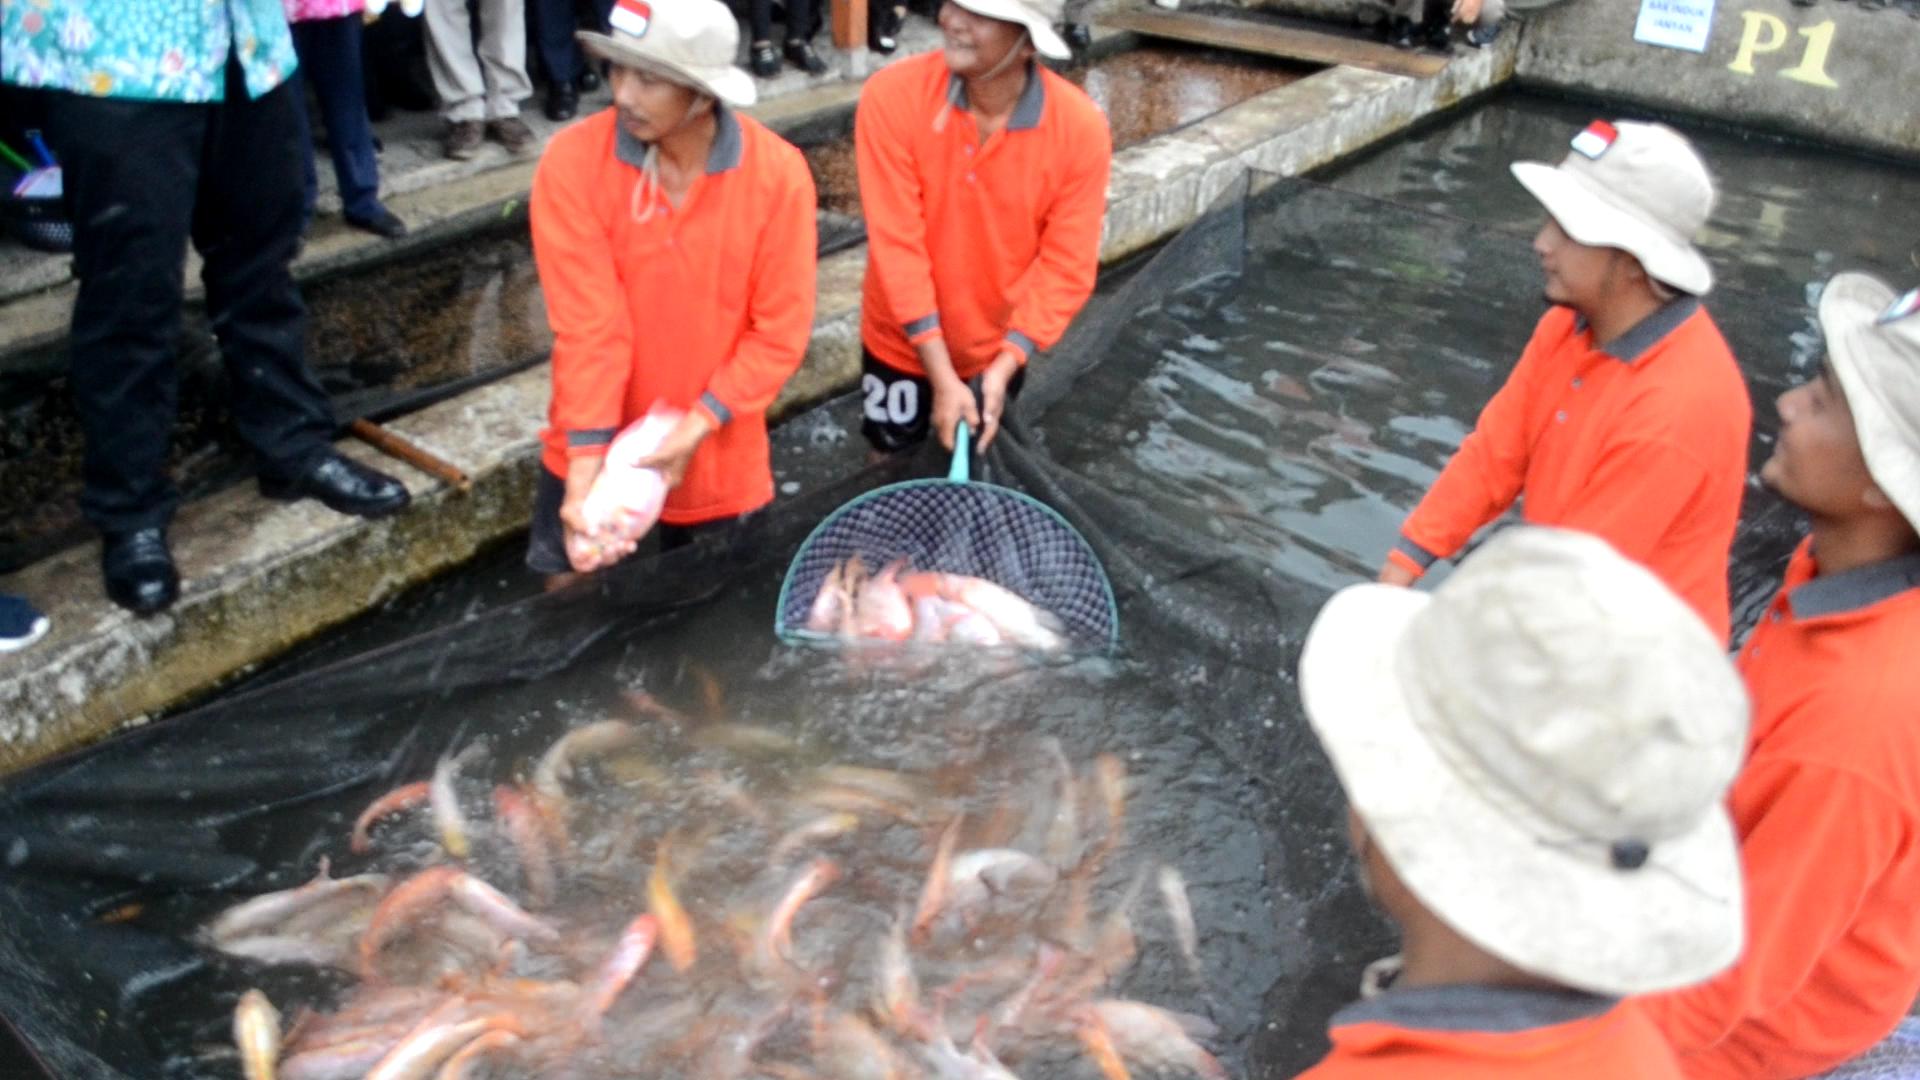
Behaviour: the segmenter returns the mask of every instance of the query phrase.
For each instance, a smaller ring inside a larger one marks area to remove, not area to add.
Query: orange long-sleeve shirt
[[[615,433],[659,401],[683,409],[704,409],[719,426],[696,450],[682,484],[669,494],[662,520],[684,525],[734,516],[765,504],[774,496],[764,412],[803,359],[812,328],[816,274],[816,195],[802,153],[751,118],[722,107],[706,170],[676,210],[657,198],[650,217],[636,221],[644,207],[636,193],[645,147],[618,127],[614,109],[605,110],[555,134],[539,162],[532,189],[531,220],[536,262],[554,335],[549,423],[542,433],[544,467],[565,477],[569,456],[603,453]]]
[[[982,143],[963,91],[938,51],[892,64],[870,77],[860,96],[855,131],[859,186],[868,235],[868,262],[863,287],[862,342],[877,359],[903,372],[925,374],[914,345],[943,336],[957,375],[967,379],[989,365],[1002,349],[1012,349],[1022,360],[1056,342],[1091,294],[1097,273],[1111,156],[1111,139],[1105,117],[1083,90],[1036,64],[1007,124]]]
[[[1647,1000],[1649,1015],[1673,1042],[1688,1077],[1786,1078],[1815,1075],[1859,1054],[1890,1033],[1920,994],[1920,668],[1912,652],[1920,637],[1920,555],[1820,578],[1808,543],[1803,541],[1789,565],[1782,588],[1738,657],[1753,703],[1749,756],[1728,797],[1746,874],[1748,945],[1738,965],[1700,987]]]
[[[1581,994],[1484,987],[1442,986],[1394,990],[1342,1010],[1331,1021],[1332,1050],[1325,1059],[1299,1076],[1301,1080],[1404,1080],[1409,1077],[1454,1080],[1675,1080],[1681,1076],[1670,1048],[1635,1005]]]
[[[1555,306],[1541,320],[1513,372],[1401,530],[1401,540],[1389,557],[1416,573],[1458,551],[1472,535],[1522,497],[1525,521],[1585,531],[1605,539],[1626,556],[1646,566],[1692,606],[1723,642],[1729,634],[1728,561],[1745,482],[1752,409],[1744,381],[1721,333],[1697,300],[1685,296],[1661,308],[1612,343],[1600,343],[1570,308]]]

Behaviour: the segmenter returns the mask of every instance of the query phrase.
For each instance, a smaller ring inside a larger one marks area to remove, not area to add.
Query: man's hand
[[[981,418],[972,390],[950,370],[944,378],[930,378],[933,394],[930,422],[933,430],[943,446],[950,451],[954,448],[956,426],[963,420],[967,422],[971,431],[977,434],[981,428]]]
[[[984,452],[998,432],[1006,401],[1006,391],[1011,379],[1019,372],[1021,365],[1018,355],[1010,350],[1002,350],[981,376],[981,409],[978,445],[979,451]]]
[[[1454,0],[1452,15],[1453,21],[1458,24],[1467,25],[1477,24],[1482,10],[1483,0]]]
[[[1390,557],[1384,563],[1378,578],[1379,583],[1404,587],[1410,587],[1415,581],[1418,575]]]
[[[559,512],[568,560],[576,572],[587,573],[611,564],[632,553],[637,544],[608,536],[596,536],[588,527],[583,514],[584,502],[604,463],[604,458],[598,454],[571,458],[565,483],[565,493]]]
[[[635,463],[639,467],[656,469],[665,477],[669,491],[682,483],[691,460],[701,443],[716,427],[704,410],[694,409],[687,412],[654,452]]]

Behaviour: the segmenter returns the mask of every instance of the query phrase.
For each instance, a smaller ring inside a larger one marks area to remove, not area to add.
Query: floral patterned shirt
[[[230,53],[239,56],[249,97],[258,98],[282,83],[298,66],[281,0],[0,0],[0,81],[26,87],[57,89],[90,96],[195,103],[218,102],[224,97],[224,72]]]

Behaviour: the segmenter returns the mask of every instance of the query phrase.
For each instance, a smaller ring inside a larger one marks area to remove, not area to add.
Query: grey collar
[[[1795,618],[1810,619],[1860,610],[1920,586],[1920,554],[1909,555],[1827,576],[1818,576],[1794,588],[1788,595],[1788,601]]]
[[[1667,303],[1644,318],[1613,341],[1601,345],[1598,350],[1630,365],[1684,323],[1700,306],[1699,297],[1682,295]],[[1576,317],[1576,330],[1584,332],[1590,324],[1584,314]]]
[[[738,168],[742,161],[744,140],[739,121],[731,109],[717,102],[715,108],[716,131],[707,162],[706,175],[712,175]],[[618,160],[636,169],[643,169],[649,144],[634,137],[615,121],[616,139],[615,152]]]
[[[1045,86],[1037,65],[1030,61],[1028,65],[1027,80],[1005,129],[1009,131],[1025,131],[1037,128],[1043,116],[1046,99]],[[947,98],[954,107],[963,110],[970,107],[964,81],[957,76],[950,75]]]
[[[1598,1016],[1613,1008],[1619,999],[1570,990],[1538,990],[1472,985],[1455,985],[1387,990],[1378,996],[1340,1009],[1331,1020],[1332,1027],[1374,1022],[1412,1030],[1506,1034],[1559,1025]]]

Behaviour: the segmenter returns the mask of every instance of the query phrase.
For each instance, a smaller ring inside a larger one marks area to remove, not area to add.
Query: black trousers
[[[821,19],[814,0],[783,0],[786,11],[784,19],[785,41],[809,41],[818,30]],[[749,27],[754,41],[772,41],[772,12],[773,0],[748,0],[748,17]]]
[[[613,0],[590,0],[592,15],[590,22],[575,0],[527,0],[531,47],[549,83],[571,82],[584,68],[585,58],[572,37],[576,29],[591,29],[605,33]]]
[[[177,399],[176,349],[181,321],[184,259],[189,238],[201,255],[208,313],[229,376],[232,415],[237,431],[259,455],[262,472],[291,477],[327,451],[336,427],[329,403],[303,362],[304,307],[290,272],[301,228],[303,152],[292,83],[250,102],[237,63],[228,66],[224,103],[194,104],[89,98],[60,92],[49,100],[48,129],[63,167],[67,206],[75,229],[74,268],[79,284],[71,331],[71,382],[85,436],[82,512],[101,531],[116,532],[166,523],[178,501],[165,470]]]

